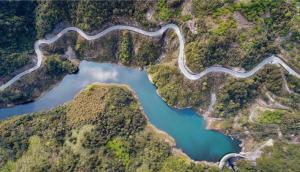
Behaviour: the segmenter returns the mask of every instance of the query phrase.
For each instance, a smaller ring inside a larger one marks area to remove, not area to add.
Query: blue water
[[[129,85],[134,90],[138,96],[145,113],[152,124],[158,128],[166,132],[174,138],[176,142],[176,146],[193,159],[197,160],[218,161],[224,154],[232,152],[240,152],[239,142],[218,132],[205,129],[205,120],[192,109],[185,109],[181,110],[170,107],[156,94],[156,89],[148,79],[146,72],[135,69],[120,66],[112,64],[82,61],[80,64],[80,70],[78,74],[67,75],[61,83],[34,102],[9,108],[0,109],[0,119],[2,119],[18,114],[30,113],[52,108],[71,100],[78,92],[88,84],[96,82],[107,83],[120,83]]]

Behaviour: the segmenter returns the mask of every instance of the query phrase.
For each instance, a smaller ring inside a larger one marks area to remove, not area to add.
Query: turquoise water
[[[0,109],[0,119],[2,119],[18,114],[30,113],[52,108],[71,100],[78,92],[88,84],[96,82],[109,83],[120,83],[129,85],[134,90],[138,96],[145,113],[152,124],[158,128],[166,132],[174,138],[176,142],[176,146],[193,159],[197,160],[218,161],[224,154],[234,152],[240,152],[239,142],[218,132],[205,129],[205,122],[202,117],[197,114],[193,109],[183,109],[181,110],[170,107],[156,94],[156,89],[148,79],[146,72],[135,69],[120,66],[112,64],[102,63],[98,63],[83,61],[80,65],[80,70],[78,74],[67,75],[61,83],[34,102],[9,108]]]

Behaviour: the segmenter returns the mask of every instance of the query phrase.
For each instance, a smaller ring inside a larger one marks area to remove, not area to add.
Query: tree
[[[47,72],[52,75],[62,75],[64,73],[72,73],[77,71],[78,69],[77,67],[67,60],[61,60],[59,56],[58,55],[54,55],[47,58],[45,62],[47,67]]]
[[[37,36],[39,37],[43,37],[44,35],[52,30],[53,30],[54,26],[60,22],[61,22],[68,19],[69,17],[68,12],[69,10],[65,8],[68,6],[66,1],[39,1],[36,11],[36,24]]]
[[[196,41],[194,42],[188,43],[185,49],[185,53],[187,61],[187,64],[190,69],[195,72],[199,72],[203,70],[204,70],[205,61],[205,57],[207,53],[207,46],[204,42],[200,42]]]
[[[214,10],[223,5],[223,2],[220,0],[193,0],[192,3],[193,3],[192,7],[194,12],[195,12],[197,16],[207,15],[208,14],[213,14],[211,13],[215,11]]]
[[[130,34],[128,31],[124,31],[123,33],[122,31],[121,41],[120,39],[118,50],[118,56],[121,63],[125,65],[129,65],[130,63],[130,58],[132,55],[132,42]]]

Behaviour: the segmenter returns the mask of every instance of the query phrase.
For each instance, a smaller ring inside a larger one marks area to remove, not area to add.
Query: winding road
[[[143,30],[135,27],[123,25],[117,25],[110,27],[99,33],[95,35],[88,35],[80,29],[76,27],[69,27],[64,29],[56,35],[50,39],[42,39],[35,42],[34,47],[37,57],[37,63],[34,67],[27,70],[17,75],[10,80],[6,83],[0,86],[0,90],[3,90],[8,87],[19,79],[23,76],[32,72],[38,69],[42,64],[43,54],[40,48],[40,44],[52,44],[60,38],[66,33],[70,31],[74,31],[81,35],[81,36],[87,40],[93,40],[98,39],[113,31],[122,30],[127,30],[142,34],[151,37],[156,37],[161,36],[166,30],[170,29],[174,30],[179,40],[179,46],[178,65],[181,72],[185,77],[191,80],[197,80],[209,73],[217,72],[224,73],[231,75],[238,78],[246,78],[251,76],[267,64],[279,64],[287,70],[290,74],[300,78],[300,74],[299,74],[291,68],[283,61],[279,58],[273,55],[269,57],[264,60],[251,70],[246,72],[240,72],[232,70],[227,68],[221,67],[210,67],[206,69],[200,73],[196,74],[194,73],[186,66],[185,61],[184,48],[185,42],[184,37],[180,30],[178,26],[174,24],[168,24],[153,32]]]
[[[181,72],[185,77],[191,80],[197,80],[210,73],[216,72],[228,74],[238,78],[245,78],[249,77],[253,75],[263,67],[267,64],[279,64],[287,70],[290,74],[300,78],[300,74],[299,74],[291,68],[283,61],[279,58],[274,55],[267,58],[261,62],[255,67],[251,70],[246,72],[240,72],[232,70],[227,68],[221,67],[210,67],[198,74],[194,73],[186,66],[185,61],[184,48],[185,42],[184,37],[180,30],[178,26],[174,24],[168,24],[153,32],[147,31],[134,27],[122,25],[117,25],[110,27],[99,33],[95,35],[88,35],[80,29],[76,27],[69,27],[64,29],[56,35],[50,39],[42,39],[35,42],[34,47],[37,57],[37,63],[34,67],[23,72],[17,75],[10,80],[6,83],[0,86],[0,90],[3,90],[18,80],[23,76],[32,72],[38,69],[42,65],[43,57],[43,53],[40,48],[40,44],[52,44],[60,38],[66,33],[71,31],[75,31],[87,40],[93,40],[98,39],[113,31],[122,30],[127,30],[142,34],[151,37],[155,37],[162,36],[165,31],[169,29],[174,30],[179,40],[179,46],[178,65]],[[241,154],[232,153],[224,156],[220,162],[219,167],[222,169],[229,158],[234,157],[245,157]],[[212,105],[216,100],[214,93],[212,99]],[[213,109],[211,105],[209,109]]]

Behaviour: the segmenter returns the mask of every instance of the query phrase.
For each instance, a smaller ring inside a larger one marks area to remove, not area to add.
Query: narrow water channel
[[[99,63],[83,61],[80,64],[80,69],[79,73],[65,76],[62,82],[34,102],[9,108],[0,109],[0,120],[15,115],[35,112],[52,108],[71,100],[77,93],[87,85],[95,82],[108,83],[119,83],[129,85],[137,94],[144,111],[151,123],[159,129],[165,131],[175,139],[177,147],[193,159],[195,160],[218,161],[221,157],[227,153],[236,152],[240,151],[239,142],[238,140],[234,140],[218,132],[205,129],[205,122],[203,118],[192,109],[176,109],[169,106],[156,94],[156,89],[148,79],[146,72],[135,69],[125,67],[107,63]]]

